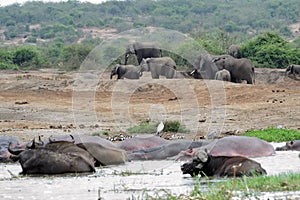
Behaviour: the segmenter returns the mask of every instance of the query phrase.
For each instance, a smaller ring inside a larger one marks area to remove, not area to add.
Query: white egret
[[[156,135],[159,135],[164,128],[164,125],[162,121],[158,124],[157,129]]]

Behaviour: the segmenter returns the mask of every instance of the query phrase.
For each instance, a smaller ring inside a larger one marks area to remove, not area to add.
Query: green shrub
[[[131,127],[126,130],[130,133],[156,133],[157,125],[157,123],[143,122],[142,121],[139,125],[132,127]]]
[[[159,123],[149,122],[145,121],[147,122],[142,122],[138,125],[130,128],[126,130],[130,133],[156,133],[157,129],[157,127]],[[165,122],[164,123],[164,127],[163,132],[174,132],[172,133],[178,132],[183,133],[191,131],[187,129],[182,125],[181,125],[179,121],[167,121]]]
[[[256,137],[269,142],[281,142],[295,140],[299,140],[300,138],[300,132],[296,130],[281,129],[272,127],[270,128],[269,128],[261,130],[253,130],[249,131],[242,135],[252,137]]]
[[[164,123],[164,127],[163,131],[166,132],[179,132],[183,133],[185,132],[189,132],[189,130],[188,130],[183,126],[181,125],[179,121],[167,121]]]
[[[266,33],[259,36],[249,41],[241,47],[242,56],[248,58],[253,62],[256,67],[273,68],[286,68],[290,64],[300,64],[300,60],[299,58],[300,54],[300,50],[292,47],[291,45],[276,33]]]

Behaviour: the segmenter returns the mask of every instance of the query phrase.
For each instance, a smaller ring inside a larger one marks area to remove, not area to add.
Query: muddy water
[[[195,180],[188,175],[182,175],[180,168],[181,162],[166,161],[148,161],[130,162],[124,165],[105,168],[98,168],[95,174],[84,174],[57,176],[48,176],[38,177],[20,176],[13,178],[13,175],[17,175],[21,171],[21,167],[17,164],[0,164],[0,199],[54,199],[59,200],[84,199],[91,199],[95,200],[99,198],[104,199],[145,199],[149,193],[152,197],[162,196],[162,197],[168,193],[179,195],[180,194],[188,194],[193,188]],[[255,160],[261,163],[269,175],[273,175],[285,172],[296,172],[300,173],[300,160],[298,156],[299,152],[290,152],[277,152],[275,156],[255,158]],[[294,199],[300,199],[300,190],[295,193],[280,193],[266,194],[266,199],[271,196],[271,199],[285,199],[284,197],[288,195]]]

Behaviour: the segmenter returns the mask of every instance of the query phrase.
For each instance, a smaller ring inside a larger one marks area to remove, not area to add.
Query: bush
[[[157,127],[159,123],[150,122],[146,121],[147,122],[142,122],[137,126],[132,127],[126,130],[130,133],[156,133],[157,129]],[[189,132],[188,128],[187,130],[183,125],[181,125],[179,121],[168,121],[164,122],[164,127],[163,132],[171,132],[175,133],[178,132],[182,133]]]
[[[300,56],[300,50],[294,48],[286,41],[281,37],[277,34],[273,33],[266,33],[251,40],[245,44],[241,48],[242,56],[248,58],[253,61],[256,67],[273,68],[286,68],[290,64],[296,64],[300,63],[299,54]]]

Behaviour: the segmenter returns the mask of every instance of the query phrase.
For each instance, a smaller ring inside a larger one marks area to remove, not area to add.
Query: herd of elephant
[[[138,135],[124,140],[118,143],[115,143],[98,136],[82,135],[68,135],[52,136],[43,140],[26,142],[20,141],[17,137],[9,136],[0,136],[0,162],[14,162],[19,161],[22,168],[21,174],[57,174],[70,173],[95,172],[95,167],[117,165],[132,161],[153,160],[162,160],[166,159],[186,162],[181,167],[182,173],[194,176],[198,174],[204,174],[207,176],[216,176],[220,177],[229,176],[238,176],[258,174],[267,174],[266,170],[257,162],[248,157],[273,156],[277,151],[288,150],[293,150],[300,151],[300,140],[288,142],[285,146],[274,149],[272,145],[265,141],[254,137],[236,136],[230,136],[219,139],[213,140],[193,141],[189,140],[169,141],[155,135]]]
[[[246,58],[241,58],[241,51],[239,45],[231,45],[228,50],[228,54],[222,55],[200,54],[195,60],[193,64],[194,70],[187,74],[196,79],[212,79],[237,83],[245,82],[248,84],[255,84],[255,68],[252,62]],[[131,44],[126,48],[125,55],[125,64],[116,64],[111,71],[110,79],[116,74],[118,79],[139,79],[143,74],[143,72],[151,72],[152,79],[157,79],[161,76],[165,76],[167,79],[178,78],[176,71],[176,63],[171,57],[163,57],[161,49],[156,45],[136,42]],[[292,74],[295,78],[297,74],[300,75],[300,65],[289,65],[286,70],[286,74],[288,75]],[[139,66],[132,65],[128,64],[128,59],[131,54],[137,55],[136,56]]]

